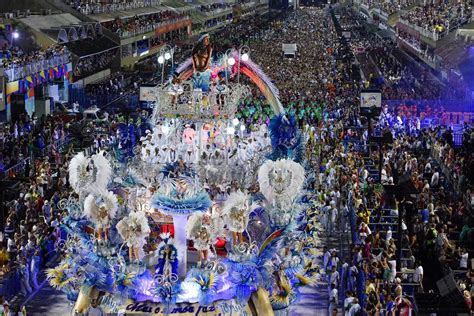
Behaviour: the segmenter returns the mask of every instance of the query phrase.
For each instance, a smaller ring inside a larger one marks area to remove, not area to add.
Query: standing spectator
[[[329,294],[329,314],[332,315],[335,308],[337,311],[338,301],[338,291],[336,287],[336,284],[332,283],[331,286],[331,290]]]

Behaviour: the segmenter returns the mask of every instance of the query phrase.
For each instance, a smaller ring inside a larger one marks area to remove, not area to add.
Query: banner
[[[252,316],[252,312],[248,304],[240,304],[232,300],[227,301],[218,301],[213,303],[212,305],[204,306],[197,303],[192,304],[188,303],[182,303],[169,307],[164,306],[164,305],[151,302],[136,302],[130,301],[130,303],[120,308],[120,310],[124,310],[126,315],[132,315],[136,314],[153,316],[164,315],[195,316],[225,316],[229,315]]]
[[[192,20],[190,19],[184,19],[186,20],[181,20],[174,23],[165,24],[165,25],[156,28],[155,31],[155,36],[159,36],[159,35],[168,33],[175,30],[179,30],[180,29],[188,26],[192,24]]]
[[[19,81],[16,81],[12,82],[7,82],[6,87],[6,94],[8,95],[13,93],[19,91]]]

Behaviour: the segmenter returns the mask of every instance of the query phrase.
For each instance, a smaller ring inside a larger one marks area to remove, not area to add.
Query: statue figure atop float
[[[204,72],[209,69],[212,56],[212,46],[211,46],[209,34],[203,34],[199,39],[195,46],[193,47],[192,54],[192,60],[193,68],[195,72]]]
[[[211,79],[211,72],[210,65],[212,58],[212,47],[210,41],[209,34],[203,34],[199,39],[192,51],[192,58],[193,74],[192,78],[194,86],[194,90],[199,90],[203,92],[208,92],[209,90]]]

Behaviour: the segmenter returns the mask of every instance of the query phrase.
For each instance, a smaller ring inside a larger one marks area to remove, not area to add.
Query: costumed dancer
[[[231,193],[228,198],[223,207],[223,212],[228,229],[232,232],[233,240],[234,245],[244,242],[243,233],[247,227],[249,220],[249,215],[251,211],[249,204],[250,198],[248,194],[240,191],[236,191]]]
[[[162,240],[158,247],[158,262],[155,271],[157,275],[161,275],[167,278],[178,273],[178,252],[170,233],[163,233],[159,235]]]
[[[210,248],[214,241],[223,234],[224,224],[222,220],[219,217],[215,216],[210,217],[201,212],[195,212],[189,217],[186,229],[187,234],[187,238],[193,240],[194,246],[199,252],[200,257],[199,258],[198,266],[207,261],[209,257]]]
[[[203,262],[207,261],[210,248],[211,237],[207,226],[205,225],[204,220],[205,220],[203,212],[196,212],[189,217],[187,225],[187,238],[193,240],[194,247],[198,250],[199,254],[199,258],[198,267]]]
[[[104,242],[108,242],[108,232],[110,228],[112,220],[114,219],[117,211],[118,200],[114,193],[110,191],[103,191],[96,195],[92,194],[89,194],[84,201],[84,213],[87,218],[93,222],[96,228],[98,240],[99,244],[104,238]]]
[[[137,212],[131,212],[129,215],[118,222],[116,227],[118,232],[129,248],[129,257],[130,261],[139,260],[140,258],[140,252],[145,244],[146,242],[145,238],[150,234],[150,229],[146,215],[142,210]]]
[[[180,95],[183,94],[184,90],[183,85],[182,87],[181,81],[179,77],[179,74],[175,73],[173,75],[171,87],[169,89],[169,93],[172,97],[172,101],[170,102],[174,105],[177,105],[178,101]]]

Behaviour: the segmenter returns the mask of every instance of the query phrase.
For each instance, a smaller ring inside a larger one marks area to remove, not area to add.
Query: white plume
[[[117,212],[118,206],[118,200],[115,194],[110,191],[103,190],[94,194],[90,193],[84,200],[84,215],[89,219],[95,224],[102,222],[108,223],[115,218]],[[108,219],[101,219],[99,216],[100,207],[103,202],[108,212]]]
[[[91,190],[98,190],[105,189],[111,178],[112,173],[112,169],[109,161],[104,156],[102,151],[97,154],[95,154],[91,157],[93,164],[94,168],[93,177],[91,185]]]
[[[148,224],[148,220],[144,211],[138,211],[136,212],[132,212],[127,216],[123,218],[117,223],[116,227],[119,234],[129,247],[133,246],[138,247],[142,247],[146,242],[145,238],[150,234],[150,228]]]
[[[89,174],[87,168],[89,162],[89,158],[85,157],[84,152],[79,152],[70,161],[68,169],[69,173],[69,181],[71,186],[77,194],[80,192],[81,186],[85,185]]]
[[[198,212],[193,213],[188,219],[186,227],[186,234],[188,239],[194,239],[194,237],[201,228],[202,226],[202,222],[204,214],[203,213],[198,211]]]
[[[291,160],[280,160],[274,161],[268,160],[259,168],[258,175],[258,180],[261,192],[265,197],[268,202],[273,203],[277,199],[282,199],[291,204],[301,191],[303,187],[305,176],[303,167],[299,164]]]

